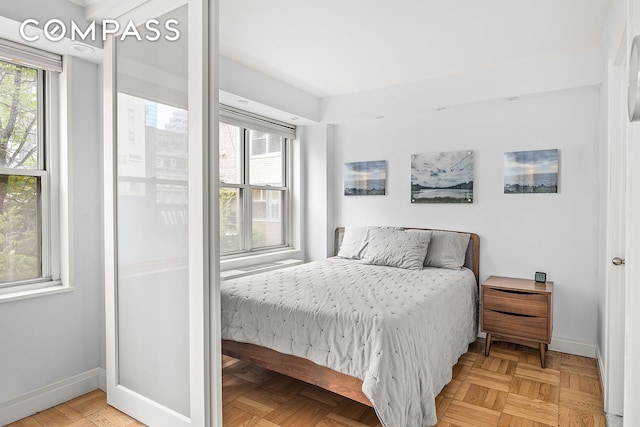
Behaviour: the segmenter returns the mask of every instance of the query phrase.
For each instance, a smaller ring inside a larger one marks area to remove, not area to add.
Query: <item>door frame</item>
[[[190,417],[187,417],[118,384],[117,277],[117,256],[115,147],[116,129],[116,99],[115,44],[112,36],[105,41],[103,73],[104,81],[104,213],[106,366],[107,400],[109,404],[147,424],[157,426],[187,426],[222,427],[220,332],[219,315],[220,311],[219,292],[219,225],[218,200],[208,196],[218,192],[217,152],[218,148],[218,0],[151,0],[117,18],[126,23],[130,19],[138,24],[150,17],[156,17],[188,3],[188,38],[188,103],[189,119],[188,154],[190,159],[200,159],[189,163],[188,189],[189,209],[189,312]]]
[[[626,146],[628,138],[627,113],[626,109],[627,57],[627,36],[626,28],[619,33],[617,47],[610,50],[607,63],[607,196],[605,270],[604,367],[602,374],[605,412],[616,415],[623,415],[624,399],[624,350],[625,304],[624,300],[625,286],[624,266],[614,266],[611,261],[614,256],[625,257],[626,247],[625,241],[627,192],[626,153]]]
[[[627,256],[626,260],[625,321],[627,327],[625,333],[625,342],[624,421],[624,426],[635,426],[640,425],[640,405],[637,405],[637,398],[640,394],[640,334],[635,330],[640,323],[640,312],[637,307],[640,303],[640,268],[635,255],[640,252],[640,208],[640,170],[634,166],[640,164],[640,122],[633,122],[628,125],[630,132],[627,142],[627,187],[628,191],[627,220]],[[631,41],[635,35],[640,34],[640,0],[625,0],[627,29],[626,34],[629,42],[627,48],[627,58],[629,58]]]

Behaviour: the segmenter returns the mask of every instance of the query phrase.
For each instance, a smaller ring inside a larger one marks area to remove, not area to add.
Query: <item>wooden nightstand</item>
[[[495,276],[491,276],[481,284],[481,330],[487,334],[486,340],[485,355],[489,355],[492,341],[506,341],[538,348],[540,352],[541,366],[545,368],[545,352],[551,340],[552,330],[552,304],[553,282],[538,283],[532,280]]]

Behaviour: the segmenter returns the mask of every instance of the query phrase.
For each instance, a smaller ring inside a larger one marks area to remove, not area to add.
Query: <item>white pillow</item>
[[[470,238],[470,234],[434,230],[431,234],[431,239],[425,262],[425,266],[430,267],[435,267],[451,269],[461,269],[465,261],[466,253]]]
[[[366,226],[345,226],[343,237],[340,248],[337,255],[338,257],[350,259],[360,259],[364,248],[364,241],[368,227]]]
[[[412,233],[399,229],[369,229],[366,234],[365,243],[366,248],[362,257],[362,264],[382,265],[410,269],[419,270],[423,268],[431,236],[429,232],[416,233]]]

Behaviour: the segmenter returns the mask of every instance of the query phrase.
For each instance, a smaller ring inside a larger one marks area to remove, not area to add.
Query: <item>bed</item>
[[[313,384],[373,407],[384,427],[436,425],[435,397],[451,379],[451,368],[477,336],[477,304],[479,269],[479,236],[475,234],[437,230],[399,228],[395,231],[422,236],[435,233],[469,236],[464,254],[464,267],[455,269],[429,267],[414,269],[379,264],[365,264],[365,259],[348,259],[337,257],[226,281],[221,285],[223,353]],[[335,255],[343,248],[344,228],[338,228],[335,235]],[[367,253],[375,252],[371,242]]]

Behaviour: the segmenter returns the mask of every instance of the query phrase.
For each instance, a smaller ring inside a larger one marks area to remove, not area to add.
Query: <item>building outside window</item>
[[[118,174],[118,208],[130,219],[120,224],[119,249],[119,262],[122,267],[154,259],[172,260],[186,258],[188,253],[188,157],[188,114],[186,110],[159,102],[120,92],[118,96],[119,113],[118,120],[117,168]],[[153,239],[157,234],[164,237],[151,245],[147,239]],[[130,126],[127,114],[134,117],[134,125]]]

